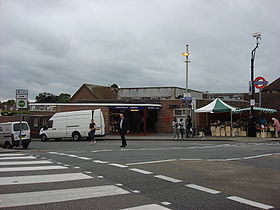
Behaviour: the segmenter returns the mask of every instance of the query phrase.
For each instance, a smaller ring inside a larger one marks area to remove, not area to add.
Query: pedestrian
[[[191,135],[192,133],[192,120],[190,116],[190,115],[187,116],[186,125],[187,123],[186,130],[186,137],[188,138],[190,133]]]
[[[178,123],[176,118],[175,117],[173,121],[172,121],[173,135],[174,133],[173,138],[174,140],[175,138],[175,140],[179,138],[178,127]]]
[[[92,120],[89,126],[89,128],[90,130],[88,134],[89,134],[89,138],[91,142],[90,144],[95,144],[96,143],[95,136],[96,127],[95,126],[94,120]]]
[[[278,138],[278,133],[280,130],[280,124],[278,119],[274,118],[272,118],[273,122],[273,125],[275,129],[275,138]]]
[[[123,113],[121,113],[120,116],[119,126],[119,130],[122,142],[122,145],[119,147],[126,147],[127,145],[125,137],[126,134],[130,132],[129,127],[129,123],[127,119],[127,117],[126,119]]]
[[[178,127],[181,134],[181,138],[183,141],[184,131],[185,129],[183,119],[180,119],[180,122],[178,123]]]

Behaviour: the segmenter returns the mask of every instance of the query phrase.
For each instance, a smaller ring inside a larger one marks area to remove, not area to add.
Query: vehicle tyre
[[[72,137],[74,141],[78,141],[81,140],[81,136],[79,132],[73,132],[72,135]]]
[[[40,137],[42,142],[44,142],[48,141],[48,139],[46,135],[44,134],[43,133]]]
[[[24,144],[22,145],[23,149],[27,149],[29,145],[30,144]]]
[[[5,148],[7,149],[11,149],[12,148],[12,144],[11,146],[10,142],[6,141],[5,144]]]

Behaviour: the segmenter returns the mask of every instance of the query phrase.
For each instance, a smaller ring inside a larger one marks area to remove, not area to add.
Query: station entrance
[[[159,107],[142,107],[134,106],[136,107],[131,107],[127,106],[129,107],[110,107],[109,113],[110,115],[110,130],[109,128],[110,133],[118,133],[119,123],[119,113],[123,113],[128,120],[129,122],[130,130],[132,134],[146,135],[148,133],[156,133],[157,131],[158,113]]]

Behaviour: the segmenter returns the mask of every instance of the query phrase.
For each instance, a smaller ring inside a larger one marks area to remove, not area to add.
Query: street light
[[[256,45],[254,49],[252,50],[251,55],[251,74],[250,89],[249,94],[251,95],[250,106],[250,119],[248,132],[248,136],[252,137],[256,137],[256,128],[254,116],[254,109],[253,109],[255,105],[254,92],[255,94],[254,79],[254,62],[255,58],[256,50],[258,47],[260,43],[259,44],[259,40],[261,40],[261,33],[259,32],[257,32],[252,34],[255,39],[256,37]]]
[[[186,64],[186,93],[188,93],[188,65],[189,61],[188,56],[189,56],[188,49],[188,45],[186,45],[186,52],[182,53],[181,54],[181,55],[186,57],[186,62],[185,60]]]

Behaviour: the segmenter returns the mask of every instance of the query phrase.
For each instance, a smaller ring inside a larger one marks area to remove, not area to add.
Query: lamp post
[[[186,57],[186,61],[185,59],[186,65],[186,93],[188,93],[188,63],[190,62],[188,58],[189,55],[188,50],[188,45],[186,45],[186,52],[182,53],[181,54],[181,55]]]
[[[254,115],[254,109],[253,109],[255,105],[254,92],[255,94],[254,79],[254,62],[255,58],[256,50],[258,47],[260,43],[259,44],[259,40],[261,40],[261,33],[259,32],[255,33],[253,33],[253,37],[257,38],[256,39],[256,45],[254,49],[252,50],[251,55],[251,77],[250,86],[250,90],[249,94],[251,95],[250,99],[250,119],[248,132],[248,136],[252,137],[256,137],[256,129]]]

